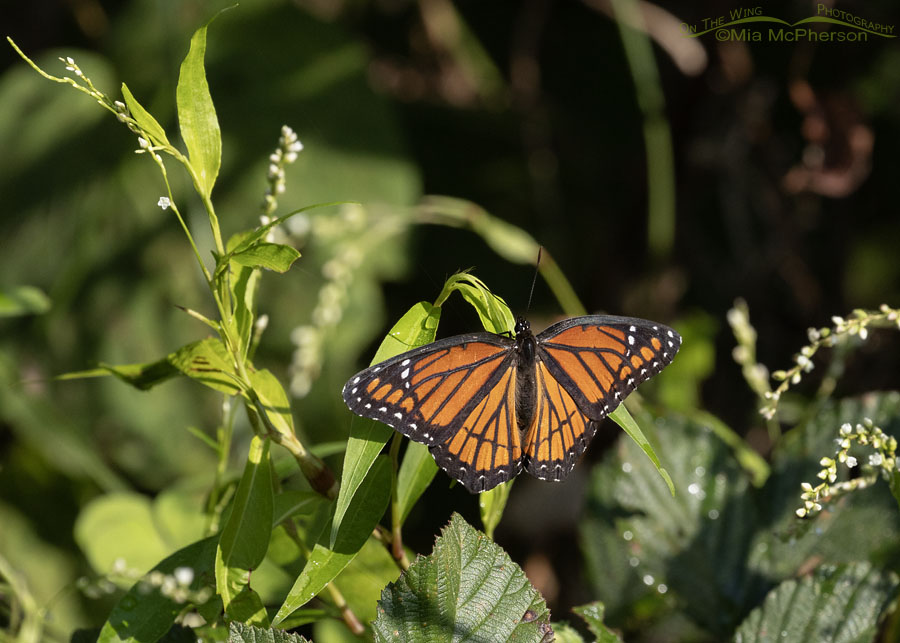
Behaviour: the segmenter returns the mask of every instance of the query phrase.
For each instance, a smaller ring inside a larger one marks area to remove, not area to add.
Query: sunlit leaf
[[[148,141],[155,146],[168,146],[169,143],[164,130],[158,122],[137,100],[133,95],[125,83],[122,83],[121,88],[125,103],[132,117],[143,130],[150,140]]]
[[[176,92],[176,101],[181,134],[188,152],[188,156],[194,175],[197,189],[205,198],[210,196],[218,174],[221,162],[221,135],[219,125],[205,73],[204,62],[208,22],[194,33],[188,54],[182,62]]]
[[[550,632],[549,612],[542,597],[531,585],[522,570],[511,560],[506,552],[483,534],[470,527],[461,516],[455,513],[436,541],[433,552],[428,557],[419,557],[400,578],[385,589],[379,602],[379,614],[373,625],[377,640],[406,642],[454,640],[459,632],[465,632],[467,639],[483,641],[531,641],[538,643]]]
[[[265,556],[268,546],[273,522],[273,492],[269,454],[269,440],[255,436],[251,442],[248,459],[229,514],[221,532],[216,559],[216,578],[217,590],[223,601],[226,612],[236,619],[237,611],[229,609],[231,603],[243,594],[243,599],[239,608],[241,619],[246,621],[252,614],[259,614],[258,606],[247,591],[251,571],[257,568]]]
[[[42,314],[50,310],[51,302],[48,296],[41,289],[31,286],[18,286],[7,290],[0,291],[0,317],[9,317],[33,314]]]
[[[273,620],[273,625],[278,625],[315,596],[329,583],[356,557],[384,513],[390,498],[391,463],[386,456],[380,456],[374,463],[346,511],[332,547],[327,546],[327,539],[330,529],[324,529],[321,540],[315,544],[303,569],[290,590],[287,597]]]
[[[296,249],[290,246],[282,244],[260,242],[251,246],[245,250],[231,255],[231,260],[240,265],[251,268],[262,268],[282,273],[287,271],[300,255]]]

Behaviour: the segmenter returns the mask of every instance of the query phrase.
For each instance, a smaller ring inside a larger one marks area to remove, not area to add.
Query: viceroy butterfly
[[[488,490],[517,476],[523,468],[538,479],[560,481],[566,478],[596,432],[598,423],[641,383],[659,372],[672,361],[682,342],[679,333],[664,325],[642,319],[612,316],[581,316],[560,321],[535,336],[524,318],[518,318],[513,338],[486,332],[457,335],[411,350],[363,370],[348,381],[343,389],[343,400],[355,414],[383,422],[413,440],[427,445],[437,464],[474,494]]]

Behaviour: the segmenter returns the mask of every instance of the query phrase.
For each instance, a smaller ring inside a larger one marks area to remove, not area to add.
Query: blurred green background
[[[723,318],[737,296],[747,300],[759,337],[759,361],[781,368],[806,340],[805,330],[857,307],[896,306],[900,292],[900,209],[896,195],[900,138],[900,42],[872,36],[867,43],[754,43],[684,38],[681,23],[695,24],[742,4],[681,2],[637,5],[652,37],[652,60],[641,56],[641,38],[624,47],[611,2],[396,0],[249,0],[218,18],[209,32],[207,71],[223,134],[223,167],[213,195],[226,236],[257,224],[267,162],[283,123],[294,127],[306,148],[289,171],[279,213],[316,202],[354,199],[365,208],[322,211],[291,228],[304,256],[286,276],[265,275],[259,308],[271,320],[255,361],[295,385],[298,425],[311,444],[344,440],[351,419],[338,394],[346,377],[370,359],[379,335],[416,300],[433,300],[447,275],[469,267],[517,312],[524,313],[533,270],[501,258],[471,230],[420,224],[422,196],[437,194],[463,198],[530,233],[556,259],[588,310],[652,318],[673,324],[686,335],[681,404],[700,404],[766,449],[752,394],[729,355],[734,342]],[[188,428],[211,434],[221,414],[218,396],[180,379],[144,394],[111,379],[57,382],[53,376],[103,363],[149,362],[206,333],[176,305],[213,313],[205,286],[174,218],[155,205],[163,189],[154,166],[134,153],[134,137],[86,97],[40,78],[7,47],[0,60],[0,293],[22,295],[19,286],[38,287],[50,300],[35,313],[0,317],[0,551],[25,577],[40,604],[53,599],[59,630],[101,623],[109,606],[73,588],[75,579],[107,572],[78,535],[78,516],[99,495],[132,491],[157,500],[162,489],[201,495],[215,467],[215,456]],[[4,33],[51,73],[63,73],[56,56],[72,56],[98,87],[116,98],[122,81],[175,138],[174,84],[192,32],[227,2],[42,0],[0,7]],[[516,485],[497,539],[524,567],[556,612],[593,598],[582,577],[575,532],[588,466],[559,486],[524,479]],[[898,386],[900,343],[893,333],[876,333],[849,363],[841,394]],[[408,544],[425,553],[453,509],[478,522],[475,500],[440,476],[408,524]],[[202,241],[206,216],[179,172],[170,172],[181,207]],[[478,318],[461,301],[445,310],[440,335],[476,330]],[[873,21],[900,25],[898,5],[883,1],[840,5]],[[538,329],[562,312],[540,281],[528,314]],[[767,13],[792,21],[813,15],[815,2],[765,4]],[[314,328],[312,367],[296,356],[297,327]],[[351,276],[335,277],[331,260],[362,253]],[[595,462],[616,435],[609,426],[585,458]],[[327,285],[346,277],[338,302],[327,301]],[[242,427],[234,453],[241,457],[250,432]],[[654,225],[663,230],[662,241],[648,243]],[[673,217],[674,236],[666,238],[667,212]]]

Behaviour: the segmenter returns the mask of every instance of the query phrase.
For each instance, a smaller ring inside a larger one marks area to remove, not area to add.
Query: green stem
[[[403,570],[408,569],[410,564],[403,547],[401,514],[400,510],[398,486],[399,454],[399,449],[402,442],[402,435],[395,432],[392,438],[390,449],[390,455],[392,463],[391,496],[391,554]]]

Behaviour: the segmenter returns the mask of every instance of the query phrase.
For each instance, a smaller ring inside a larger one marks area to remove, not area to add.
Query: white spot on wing
[[[403,371],[401,373],[401,377],[402,379],[406,379],[409,376],[410,370],[408,367]]]

